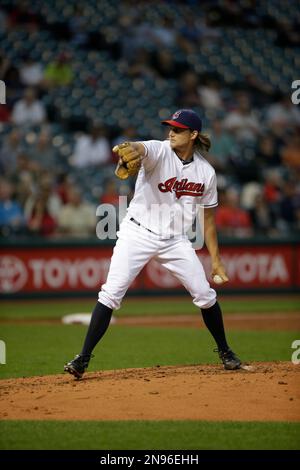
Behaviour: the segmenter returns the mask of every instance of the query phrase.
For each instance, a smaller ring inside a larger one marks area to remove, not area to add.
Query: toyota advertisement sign
[[[111,247],[99,246],[86,247],[64,246],[28,248],[0,248],[0,294],[5,297],[35,294],[49,294],[54,292],[69,293],[77,292],[81,293],[98,291],[105,280],[108,272],[112,251]],[[240,290],[292,290],[300,287],[300,271],[299,267],[300,251],[299,246],[278,244],[279,245],[253,246],[222,246],[222,258],[231,281],[221,289]],[[175,277],[153,259],[143,270],[130,287],[130,291],[152,291],[176,289],[176,293],[184,289]],[[210,258],[208,252],[204,249],[197,252],[208,277],[210,276]]]

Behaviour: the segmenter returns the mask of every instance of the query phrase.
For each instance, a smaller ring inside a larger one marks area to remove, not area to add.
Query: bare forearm
[[[214,209],[204,209],[204,238],[205,244],[208,250],[211,257],[213,263],[219,261],[220,259],[219,249],[218,242],[216,227],[215,222],[215,216]]]
[[[212,269],[212,279],[216,275],[220,276],[223,283],[229,280],[224,267],[220,258],[216,226],[215,223],[215,218],[214,209],[204,209],[204,237],[205,243],[211,257]]]
[[[220,256],[218,242],[217,233],[215,223],[211,221],[207,221],[205,224],[204,229],[204,238],[205,244],[208,250],[211,257],[212,263],[214,263],[220,261]]]

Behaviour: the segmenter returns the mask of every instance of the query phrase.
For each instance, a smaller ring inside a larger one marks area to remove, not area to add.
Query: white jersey
[[[135,193],[127,212],[127,219],[133,218],[141,224],[163,238],[175,237],[186,234],[192,225],[200,207],[209,208],[218,206],[216,176],[213,168],[198,151],[193,154],[193,161],[187,164],[183,164],[171,147],[169,140],[162,141],[150,140],[141,143],[146,147],[146,153],[142,160],[142,165],[137,178],[135,188]]]

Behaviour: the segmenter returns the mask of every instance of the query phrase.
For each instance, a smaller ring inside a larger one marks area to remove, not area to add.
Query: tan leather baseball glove
[[[130,142],[125,142],[121,144],[114,147],[113,150],[114,153],[118,154],[119,160],[115,172],[116,176],[121,179],[125,179],[129,177],[137,174],[140,168],[141,164],[141,157],[138,152]]]

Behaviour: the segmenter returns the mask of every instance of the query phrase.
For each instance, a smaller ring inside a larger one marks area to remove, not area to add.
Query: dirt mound
[[[224,371],[221,365],[197,365],[114,370],[86,374],[84,380],[77,381],[68,375],[58,375],[4,380],[0,381],[0,419],[61,420],[194,420],[281,421],[300,421],[300,409],[298,401],[300,397],[299,380],[300,367],[289,363],[252,363],[253,370]]]

